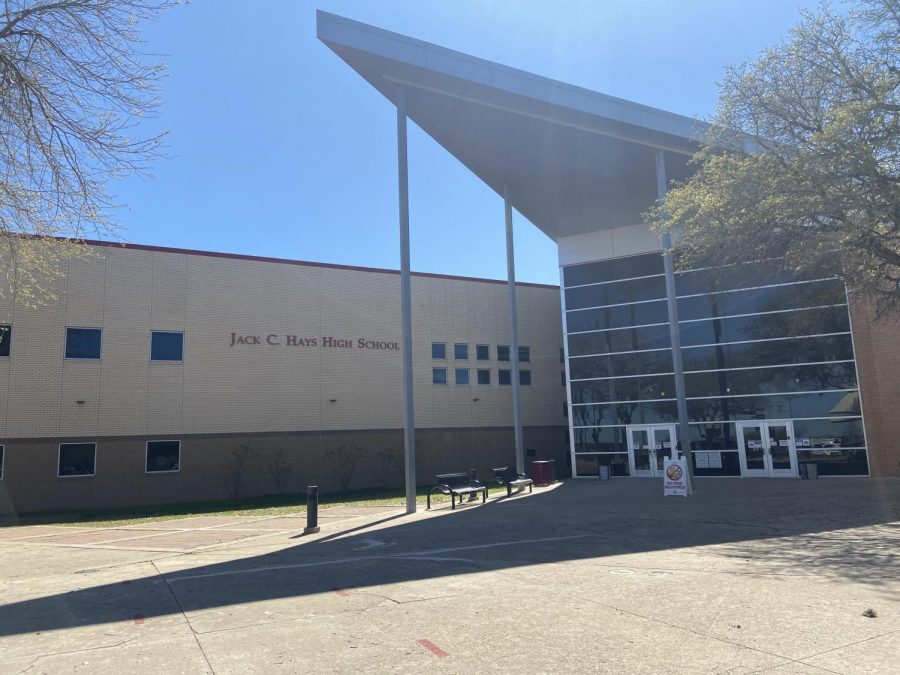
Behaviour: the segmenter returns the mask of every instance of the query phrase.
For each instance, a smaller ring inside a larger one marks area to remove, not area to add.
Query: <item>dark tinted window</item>
[[[530,362],[530,347],[526,346],[519,346],[518,351],[518,358],[519,362]]]
[[[527,386],[532,384],[531,374],[531,370],[520,370],[519,373],[520,385]]]
[[[671,349],[661,351],[643,352],[602,356],[584,357],[569,359],[570,377],[573,380],[592,378],[618,377],[632,375],[673,372]]]
[[[577,476],[598,476],[599,466],[606,466],[609,470],[609,475],[613,477],[622,476],[628,476],[630,467],[627,454],[618,453],[620,454],[602,454],[580,455],[575,455],[575,468]]]
[[[726,268],[699,270],[677,273],[675,277],[677,296],[728,290],[764,285],[781,284],[832,276],[830,272],[817,273],[810,271],[798,273],[779,268],[777,261],[759,262],[731,266]]]
[[[489,360],[489,345],[476,345],[476,356],[477,360]]]
[[[443,385],[447,384],[447,368],[432,368],[433,378],[433,384]]]
[[[696,451],[692,453],[695,475],[700,476],[740,476],[741,472],[739,452],[725,451],[711,450],[713,451]]]
[[[628,452],[626,428],[621,427],[607,427],[605,428],[574,429],[575,452]]]
[[[738,449],[735,424],[705,424],[703,425],[690,425],[690,444],[692,450],[734,450]]]
[[[66,334],[65,357],[75,359],[99,359],[101,355],[101,330],[89,328],[66,328]]]
[[[497,345],[497,357],[498,361],[502,361],[506,362],[510,361],[510,347],[506,345]]]
[[[152,441],[147,444],[146,472],[150,473],[155,472],[167,472],[178,471],[180,468],[180,441]]]
[[[469,385],[469,370],[462,368],[456,368],[455,371],[455,384],[460,385]]]
[[[649,403],[618,403],[590,405],[573,405],[573,426],[594,426],[623,425],[665,422],[673,422],[677,420],[676,407],[675,401],[662,401]]]
[[[813,449],[797,448],[797,455],[798,462],[816,464],[818,475],[866,475],[868,471],[867,457],[865,449],[818,448]]]
[[[842,416],[860,416],[859,396],[858,392],[835,392],[790,394],[779,396],[755,396],[730,398],[688,399],[687,404],[690,421],[716,421],[762,419],[818,418],[834,418]]]
[[[477,380],[479,385],[491,385],[491,371],[488,369],[477,369]]]
[[[682,344],[686,346],[730,342],[844,332],[849,332],[849,320],[846,306],[833,308],[800,310],[782,313],[735,318],[694,321],[680,324]]]
[[[666,297],[665,278],[661,276],[652,277],[569,289],[565,291],[566,309],[573,309],[627,303],[664,298]]]
[[[843,283],[833,280],[820,282],[737,291],[684,298],[678,300],[680,321],[708,317],[745,314],[837,304],[847,302]]]
[[[602,380],[592,380],[572,382],[571,393],[573,403],[597,403],[668,398],[674,398],[674,376],[670,375],[651,377],[636,377]]]
[[[654,326],[571,335],[567,338],[570,357],[591,354],[598,354],[633,351],[670,347],[670,334],[668,325]]]
[[[668,321],[666,300],[596,309],[572,311],[566,312],[566,325],[568,333],[615,328],[619,328],[649,324],[664,323]]]
[[[0,357],[6,357],[10,356],[12,332],[12,327],[9,325],[0,325]]]
[[[183,333],[179,332],[174,332],[154,331],[151,335],[151,360],[158,361],[183,361]]]
[[[836,389],[850,389],[856,386],[855,368],[852,362],[828,364],[789,366],[685,374],[686,395],[689,397],[729,395],[779,393]]]
[[[468,360],[468,344],[454,344],[454,359],[461,360]]]
[[[498,372],[498,381],[500,385],[511,385],[511,371],[507,369],[500,369]]]
[[[0,480],[4,479],[3,478],[4,464],[4,446],[0,445]]]
[[[866,446],[862,420],[860,419],[841,421],[829,419],[825,420],[794,420],[794,431],[795,443],[798,450],[805,449],[813,451],[817,449],[856,448]]]
[[[96,458],[96,443],[76,443],[74,444],[61,444],[59,450],[58,476],[85,476],[94,475]]]
[[[617,258],[565,267],[563,271],[564,283],[566,287],[578,285],[612,281],[660,274],[664,273],[662,256],[657,253],[647,254]]]
[[[432,359],[446,359],[446,343],[432,343]]]
[[[682,350],[683,362],[685,371],[749,367],[797,363],[849,360],[854,359],[851,335],[833,335],[831,336],[811,337],[725,345],[686,348]]]

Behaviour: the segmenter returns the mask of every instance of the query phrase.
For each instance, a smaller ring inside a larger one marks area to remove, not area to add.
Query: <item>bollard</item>
[[[302,534],[310,534],[317,533],[321,530],[318,525],[318,486],[307,486],[307,525]]]

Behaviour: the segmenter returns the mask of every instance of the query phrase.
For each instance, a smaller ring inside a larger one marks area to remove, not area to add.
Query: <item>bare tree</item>
[[[139,120],[153,113],[160,106],[155,87],[162,73],[162,65],[148,61],[140,51],[139,24],[178,0],[4,0],[0,6],[0,224],[1,294],[11,293],[25,302],[39,302],[50,295],[50,282],[60,274],[60,261],[80,251],[79,241],[88,237],[115,238],[117,230],[107,184],[112,179],[146,171],[159,150],[164,133],[141,137],[136,133]]]

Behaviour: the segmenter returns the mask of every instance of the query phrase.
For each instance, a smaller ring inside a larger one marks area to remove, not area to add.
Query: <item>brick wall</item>
[[[876,314],[871,304],[862,300],[856,300],[851,297],[850,305],[862,406],[865,423],[871,474],[875,476],[900,476],[900,320],[893,318],[876,319]]]

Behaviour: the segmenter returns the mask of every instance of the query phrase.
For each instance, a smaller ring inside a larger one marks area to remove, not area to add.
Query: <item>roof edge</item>
[[[182,248],[100,240],[74,240],[63,238],[57,238],[99,248],[116,248],[131,250],[196,256],[267,263],[371,273],[400,275],[400,271],[395,269],[348,265],[343,264],[307,261],[293,259]],[[506,285],[506,280],[423,272],[411,272],[412,276],[424,278]],[[516,286],[560,290],[558,285],[516,281]]]
[[[608,119],[638,128],[678,137],[691,143],[701,144],[709,125],[707,122],[600,92],[505,65],[317,9],[317,38],[325,44],[337,44],[367,52],[508,93],[538,100]],[[541,88],[544,97],[535,97],[535,87]]]

